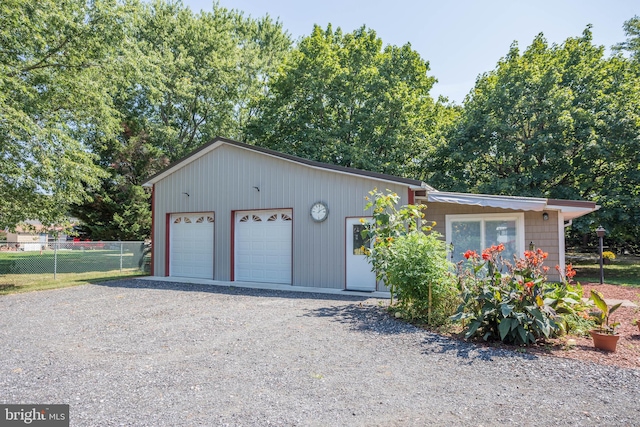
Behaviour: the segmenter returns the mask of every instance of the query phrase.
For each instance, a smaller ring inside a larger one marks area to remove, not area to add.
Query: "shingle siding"
[[[530,242],[533,242],[536,248],[540,248],[549,254],[545,264],[551,268],[549,275],[555,277],[555,266],[560,264],[560,246],[558,230],[558,211],[545,211],[550,215],[547,221],[543,220],[542,212],[534,211],[528,211],[523,214],[525,214],[525,248],[528,249]],[[427,207],[425,212],[427,221],[436,221],[434,229],[446,237],[446,229],[445,216],[457,214],[491,214],[502,213],[507,214],[517,212],[513,210],[496,208],[464,205],[449,203],[426,203]]]

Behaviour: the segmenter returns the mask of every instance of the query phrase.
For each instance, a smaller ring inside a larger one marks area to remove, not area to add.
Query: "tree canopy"
[[[637,195],[639,182],[638,168],[640,152],[637,148],[640,131],[640,110],[637,67],[620,55],[605,58],[603,47],[593,45],[591,31],[588,27],[581,37],[568,39],[560,45],[548,45],[541,33],[522,54],[515,43],[494,70],[481,75],[466,100],[460,120],[451,127],[446,143],[438,147],[436,155],[428,161],[432,174],[428,181],[439,189],[496,194],[594,200],[603,206],[601,211],[578,222],[576,228],[585,231],[601,222],[618,236],[640,237],[636,225],[640,219],[631,202]]]
[[[291,41],[280,25],[267,17],[257,19],[245,18],[241,13],[214,6],[212,11],[195,14],[181,4],[156,0],[139,6],[127,36],[128,48],[124,55],[131,59],[127,68],[117,76],[117,87],[111,96],[121,119],[119,132],[114,139],[94,145],[93,152],[97,154],[96,163],[105,173],[101,185],[90,192],[91,200],[73,207],[72,213],[84,222],[84,231],[94,238],[132,240],[149,236],[151,226],[150,193],[141,186],[145,179],[172,161],[179,159],[217,135],[241,138],[243,126],[252,114],[251,104],[264,93],[266,81],[290,47]]]
[[[315,25],[311,35],[302,39],[286,59],[282,67],[270,83],[268,95],[257,105],[257,112],[247,127],[247,138],[250,142],[280,151],[323,162],[399,175],[414,175],[416,170],[414,161],[427,149],[434,118],[434,102],[428,93],[436,80],[428,75],[429,65],[408,45],[383,47],[383,43],[373,30],[363,27],[345,35],[340,29],[334,30],[330,25],[324,30]]]
[[[585,233],[602,223],[619,242],[636,242],[640,236],[640,149],[640,18],[634,17],[623,24],[627,37],[607,57],[604,47],[594,45],[590,26],[581,35],[550,46],[541,33],[524,51],[515,43],[493,69],[479,76],[463,105],[450,104],[445,98],[434,100],[429,93],[436,80],[430,74],[429,63],[408,45],[385,45],[373,30],[364,26],[350,33],[316,26],[295,44],[280,23],[268,17],[252,18],[214,3],[210,11],[195,13],[178,0],[65,0],[4,0],[0,7],[0,230],[34,218],[46,224],[63,223],[70,213],[80,218],[92,239],[141,239],[150,235],[150,192],[140,186],[147,177],[218,135],[229,137],[314,160],[419,179],[443,190],[595,200],[603,209],[574,223],[573,233]]]
[[[111,61],[123,40],[126,6],[110,1],[53,1],[6,0],[0,3],[0,197],[0,228],[11,227],[27,219],[38,219],[47,224],[64,221],[70,204],[87,199],[86,189],[99,185],[99,178],[105,174],[94,163],[95,154],[89,150],[89,141],[111,138],[118,126],[118,114],[111,103],[109,75],[119,66]]]

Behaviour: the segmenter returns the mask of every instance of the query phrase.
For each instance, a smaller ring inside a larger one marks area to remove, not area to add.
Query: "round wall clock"
[[[322,202],[317,202],[312,205],[310,210],[310,214],[313,220],[317,222],[323,222],[328,216],[329,211],[327,205]]]

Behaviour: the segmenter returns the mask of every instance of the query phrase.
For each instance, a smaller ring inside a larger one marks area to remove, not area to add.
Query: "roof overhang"
[[[526,197],[463,193],[434,191],[428,191],[425,198],[427,202],[438,203],[450,203],[473,206],[498,208],[522,211],[539,211],[552,210],[561,212],[565,220],[571,220],[592,212],[600,208],[595,202],[584,201],[566,200]]]

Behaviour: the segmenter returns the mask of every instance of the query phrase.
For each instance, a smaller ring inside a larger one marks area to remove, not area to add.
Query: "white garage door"
[[[292,250],[292,210],[237,212],[235,220],[235,280],[240,281],[277,283],[291,284]]]
[[[170,276],[213,279],[214,245],[214,213],[208,213],[172,214],[170,221]]]

